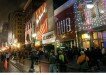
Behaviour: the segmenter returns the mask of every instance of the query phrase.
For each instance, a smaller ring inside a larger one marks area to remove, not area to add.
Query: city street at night
[[[0,0],[0,73],[106,73],[106,0]]]

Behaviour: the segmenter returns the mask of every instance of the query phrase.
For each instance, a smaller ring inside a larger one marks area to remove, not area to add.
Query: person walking
[[[56,73],[57,71],[56,61],[56,57],[54,53],[52,52],[50,52],[49,63],[50,61],[49,72],[53,72]]]
[[[66,72],[67,68],[66,67],[66,60],[64,55],[62,51],[60,50],[58,53],[58,60],[57,58],[58,64],[59,72]]]
[[[102,50],[102,60],[103,66],[106,66],[106,48],[103,47]]]
[[[30,54],[31,64],[29,72],[34,72],[34,65],[36,58],[36,54],[35,49],[33,44],[31,47],[31,49],[32,49]]]
[[[79,52],[82,54],[78,57],[77,61],[77,65],[78,63],[80,67],[79,70],[81,72],[87,72],[87,71],[89,68],[88,63],[89,59],[88,56],[85,55],[84,51]]]
[[[101,51],[102,55],[104,56],[106,53],[106,49],[103,47]]]
[[[33,51],[31,51],[30,60],[31,58],[31,64],[29,72],[33,72],[34,70],[34,65],[36,56],[35,58],[35,52]]]

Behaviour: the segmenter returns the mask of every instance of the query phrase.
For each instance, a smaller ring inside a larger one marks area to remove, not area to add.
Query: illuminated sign
[[[55,42],[56,37],[54,35],[54,31],[50,31],[52,32],[49,32],[43,35],[43,39],[42,42],[43,44],[47,44]]]

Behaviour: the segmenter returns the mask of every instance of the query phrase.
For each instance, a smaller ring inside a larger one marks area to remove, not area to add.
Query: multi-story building
[[[1,37],[2,35],[0,31],[0,49],[2,46],[2,42]]]
[[[78,37],[79,42],[79,46],[82,47],[86,48],[95,47],[105,47],[106,49],[106,0],[76,0],[75,5],[74,3],[74,7],[75,11],[74,9],[76,16],[76,25],[78,29],[77,32],[79,39]]]
[[[38,46],[42,46],[42,35],[48,32],[48,20],[47,7],[47,3],[46,2],[42,4],[35,12],[36,25],[35,26],[35,32],[37,36],[36,37],[36,41],[35,45]]]
[[[2,38],[1,40],[2,36],[2,26],[0,26],[0,49],[2,46]]]
[[[68,47],[69,48],[75,46],[77,46],[76,38],[76,34],[75,21],[74,5],[75,0],[69,0],[62,5],[56,9],[55,9],[54,13],[55,21],[55,29],[56,39],[56,43],[57,47],[62,48]]]
[[[3,47],[7,46],[8,42],[8,34],[9,24],[10,23],[6,22],[4,23],[3,23],[2,27],[2,31],[1,35],[2,34],[1,39],[2,41],[1,40],[2,46]]]
[[[43,0],[46,2],[41,3],[41,4],[37,9],[36,7],[35,13],[34,11],[31,18],[30,16],[30,18],[26,23],[26,29],[25,33],[26,37],[25,36],[26,42],[29,41],[30,38],[30,41],[35,43],[35,46],[42,46],[43,48],[43,49],[47,50],[51,51],[49,50],[54,50],[55,48],[55,39],[56,41],[55,33],[54,28],[55,30],[54,25],[55,25],[54,20],[54,8],[56,8],[60,6],[60,5],[64,3],[64,1],[61,1],[61,3],[57,2],[60,3],[55,7],[54,7],[57,3],[56,1],[52,0]],[[28,2],[25,7],[30,8],[26,6],[29,6],[27,5],[31,6],[31,4],[30,0],[29,0],[29,4]],[[34,34],[36,34],[36,38],[34,37],[33,39],[32,36]],[[32,12],[33,11],[33,7],[32,6],[32,11],[29,12]],[[33,6],[34,1],[32,4]],[[66,3],[67,0],[65,0]],[[30,30],[29,28],[30,26]]]
[[[25,44],[32,43],[34,42],[34,40],[32,36],[35,32],[35,20],[36,22],[35,18],[35,14],[34,13],[37,9],[45,0],[36,1],[34,0],[28,0],[24,7],[24,11],[28,14],[26,16],[27,20],[26,18],[25,29]]]
[[[17,43],[21,45],[25,43],[25,24],[26,16],[25,18],[26,14],[26,13],[20,10],[18,10],[10,13],[8,19],[9,17],[9,22],[12,32],[11,38],[12,36],[11,44],[13,44],[17,42]]]

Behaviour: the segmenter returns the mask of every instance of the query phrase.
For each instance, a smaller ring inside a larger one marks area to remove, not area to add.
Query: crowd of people
[[[5,71],[7,71],[8,70],[9,62],[11,55],[9,52],[0,52],[0,68],[1,68]]]
[[[93,47],[85,49],[80,49],[76,47],[72,48],[61,49],[59,50],[57,55],[55,55],[53,51],[51,51],[49,60],[50,64],[49,71],[52,72],[58,72],[56,71],[61,72],[67,72],[67,69],[69,65],[67,65],[73,61],[75,61],[79,66],[78,72],[86,72],[97,71],[101,69],[100,67],[101,65],[106,66],[106,50],[105,48],[101,49],[99,47],[95,48]]]
[[[102,68],[99,66],[103,65],[106,66],[106,49],[103,47],[101,50],[99,47],[93,48],[95,47],[87,48],[88,49],[79,48],[75,47],[71,48],[66,47],[62,49],[58,49],[56,54],[54,50],[49,50],[51,51],[47,53],[47,51],[38,50],[37,51],[33,45],[29,48],[32,50],[28,51],[21,51],[9,53],[8,52],[2,53],[4,52],[0,53],[0,62],[5,62],[6,59],[8,63],[10,58],[15,60],[19,60],[18,61],[23,63],[24,65],[24,59],[29,59],[31,60],[30,71],[33,71],[34,69],[35,62],[37,64],[40,62],[38,61],[43,59],[42,57],[46,56],[44,57],[47,58],[49,62],[49,72],[69,72],[67,71],[69,64],[73,61],[75,61],[79,66],[78,72],[88,72],[90,70],[99,70]]]

